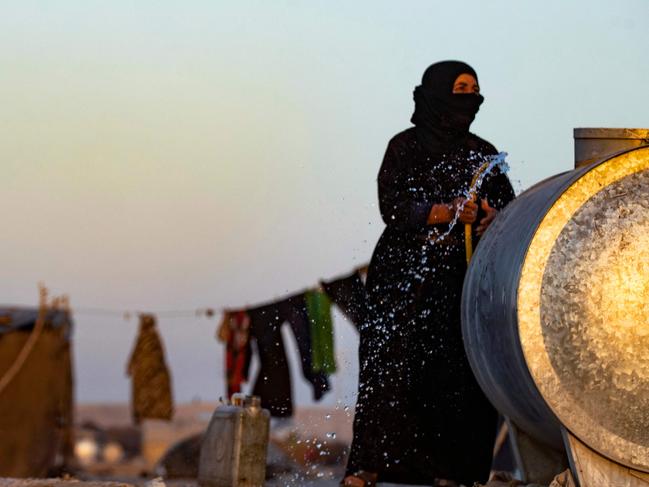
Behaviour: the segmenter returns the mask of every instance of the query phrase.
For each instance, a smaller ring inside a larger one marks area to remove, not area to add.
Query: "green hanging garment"
[[[327,295],[323,292],[318,290],[313,290],[305,292],[305,300],[310,326],[312,357],[312,368],[313,372],[321,372],[326,374],[330,374],[336,371],[333,337],[333,329],[331,313],[331,302]]]

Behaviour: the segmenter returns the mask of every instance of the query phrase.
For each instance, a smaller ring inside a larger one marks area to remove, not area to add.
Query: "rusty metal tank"
[[[482,388],[497,409],[528,434],[554,448],[563,449],[561,427],[596,452],[613,461],[642,472],[649,472],[649,146],[641,146],[606,156],[550,178],[525,191],[500,214],[477,247],[465,279],[462,308],[463,334],[470,363]]]

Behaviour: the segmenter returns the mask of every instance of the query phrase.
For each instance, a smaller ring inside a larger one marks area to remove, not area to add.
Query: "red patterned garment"
[[[246,311],[237,311],[231,312],[229,311],[224,313],[223,318],[218,330],[218,339],[226,344],[225,367],[226,371],[227,393],[229,398],[235,393],[241,392],[241,384],[247,381],[248,371],[250,363],[251,353],[249,335],[250,323],[250,319]]]

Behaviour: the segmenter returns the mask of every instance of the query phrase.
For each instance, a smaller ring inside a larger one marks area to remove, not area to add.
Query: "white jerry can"
[[[213,414],[202,443],[199,463],[198,482],[201,487],[263,487],[265,480],[267,450],[269,435],[270,413],[261,407],[260,397],[233,394],[232,403],[217,407]]]

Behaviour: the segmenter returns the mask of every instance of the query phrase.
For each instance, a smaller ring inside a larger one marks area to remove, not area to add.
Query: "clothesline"
[[[136,311],[114,308],[105,308],[83,307],[70,306],[70,312],[73,314],[79,314],[95,316],[118,317],[128,319],[132,317],[136,317],[142,314],[154,314],[159,317],[170,319],[175,319],[200,318],[204,316],[210,318],[217,313],[218,309],[212,308],[182,309],[172,310]],[[13,305],[7,308],[32,308],[33,304],[20,304]]]
[[[292,344],[296,346],[303,378],[311,385],[314,400],[318,401],[332,388],[328,377],[337,371],[333,322],[331,313],[332,305],[336,306],[357,330],[362,322],[365,306],[365,291],[362,276],[366,268],[357,268],[348,274],[331,280],[323,280],[307,290],[285,295],[273,301],[237,309],[224,309],[216,333],[216,338],[225,346],[224,363],[227,397],[242,391],[242,385],[249,382],[250,365],[253,355],[257,357],[258,367],[255,378],[250,382],[252,394],[260,397],[263,406],[275,417],[285,417],[293,415],[292,382],[286,350]],[[138,314],[140,326],[128,369],[132,373],[134,419],[138,421],[143,418],[170,419],[173,414],[173,404],[168,367],[164,358],[162,339],[156,327],[157,316],[152,313]],[[286,342],[282,331],[284,324],[295,340]]]
[[[168,310],[129,311],[116,309],[100,308],[71,307],[71,311],[75,314],[102,316],[117,316],[125,318],[126,320],[144,313],[149,314],[153,314],[160,318],[173,319],[202,318],[203,317],[211,318],[219,311],[223,311],[213,308],[205,308]]]
[[[239,308],[222,308],[202,307],[191,309],[165,309],[142,311],[130,311],[122,308],[71,306],[67,296],[61,296],[47,302],[42,296],[39,308],[41,313],[58,312],[62,319],[70,320],[72,314],[112,317],[133,318],[140,324],[127,369],[132,380],[134,420],[149,419],[170,419],[173,415],[173,402],[170,371],[165,359],[163,342],[156,325],[158,319],[184,319],[211,318],[218,314],[221,318],[216,331],[216,338],[225,345],[224,364],[228,397],[241,390],[242,384],[248,382],[248,373],[253,354],[257,357],[259,365],[256,377],[251,382],[253,394],[261,397],[263,406],[269,410],[272,416],[285,417],[293,414],[291,376],[285,349],[293,345],[297,347],[303,377],[312,387],[314,400],[320,400],[331,388],[328,377],[336,371],[336,355],[334,349],[334,334],[331,310],[334,304],[357,330],[363,321],[365,306],[364,275],[367,271],[363,265],[344,275],[329,279],[322,279],[306,290],[283,295],[271,301]],[[15,305],[3,309],[10,321],[25,310]],[[295,340],[285,344],[282,329],[285,324]],[[46,295],[46,288],[41,283],[41,296]],[[35,341],[39,334],[32,332]],[[25,356],[32,350],[26,348]]]
[[[260,308],[274,304],[279,300],[285,300],[302,295],[316,287],[320,287],[323,282],[331,282],[342,279],[350,274],[356,272],[363,275],[367,274],[368,265],[366,264],[355,268],[349,273],[326,280],[322,279],[318,281],[317,285],[287,294],[279,298],[270,299],[260,303],[254,303],[256,304],[237,307],[227,307],[220,310],[222,312],[236,311],[256,308]]]
[[[192,319],[207,318],[209,319],[226,312],[256,308],[269,305],[278,301],[278,299],[286,299],[292,296],[298,296],[313,288],[308,288],[300,291],[296,291],[279,298],[272,299],[259,303],[237,307],[204,307],[189,309],[164,309],[158,310],[152,309],[148,309],[140,311],[121,308],[87,307],[83,306],[70,306],[70,311],[74,314],[93,316],[118,317],[129,320],[142,314],[154,314],[157,318],[172,319]],[[358,272],[364,275],[367,271],[367,264],[356,268],[351,272]],[[341,278],[340,276],[325,281],[334,281]],[[33,305],[23,305],[15,307],[30,307]],[[319,279],[318,284],[324,281]]]

